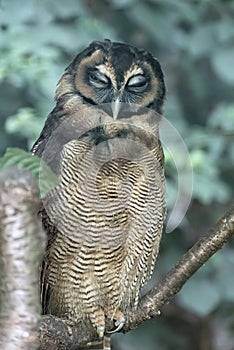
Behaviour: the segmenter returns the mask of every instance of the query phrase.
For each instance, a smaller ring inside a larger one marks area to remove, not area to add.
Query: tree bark
[[[38,323],[40,316],[40,307],[38,291],[38,281],[39,263],[42,257],[43,251],[43,242],[45,242],[45,235],[42,230],[41,224],[37,221],[37,215],[39,203],[39,194],[32,175],[25,171],[17,169],[11,169],[0,173],[0,254],[1,258],[0,263],[0,272],[1,276],[0,283],[0,350],[29,350],[38,349],[39,345],[38,338]]]

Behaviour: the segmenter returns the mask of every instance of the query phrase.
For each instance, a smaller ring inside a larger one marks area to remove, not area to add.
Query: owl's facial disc
[[[102,45],[96,44],[91,47],[93,51],[79,61],[76,67],[75,81],[74,88],[86,103],[96,105],[107,103],[111,104],[114,118],[117,118],[121,108],[121,103],[137,105],[148,108],[152,108],[159,112],[163,102],[165,91],[162,72],[159,63],[150,55],[145,52],[117,43],[113,43],[110,48]]]

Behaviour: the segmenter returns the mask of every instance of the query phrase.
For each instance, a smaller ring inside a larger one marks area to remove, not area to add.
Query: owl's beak
[[[121,104],[120,96],[118,96],[111,104],[113,119],[116,120],[118,116],[120,110]]]

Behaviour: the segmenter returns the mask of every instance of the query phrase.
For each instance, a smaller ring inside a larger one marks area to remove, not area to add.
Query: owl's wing
[[[45,259],[44,259],[40,267],[40,296],[42,308],[42,315],[47,314],[47,307],[50,296],[50,287],[45,276],[47,269],[47,264]]]
[[[66,113],[63,108],[62,108],[57,105],[54,109],[49,115],[47,119],[39,137],[34,144],[31,150],[31,152],[41,158],[46,147],[47,143],[51,136],[53,132],[59,125],[66,116]],[[40,282],[39,280],[40,287],[40,291],[42,307],[42,312],[44,315],[47,311],[47,301],[49,298],[49,285],[46,280],[45,275],[47,268],[47,263],[45,257],[41,264],[40,269]],[[47,234],[47,246],[46,251],[51,244],[51,241],[54,236],[53,228],[48,225],[47,215],[43,206],[43,202],[41,202],[38,215],[42,220],[44,228]]]
[[[62,109],[58,104],[49,115],[47,119],[39,137],[31,148],[31,152],[39,157],[42,157],[43,153],[46,148],[47,143],[54,131],[61,123],[64,118],[66,118],[66,113],[63,108]],[[45,274],[47,266],[46,259],[44,259],[40,267],[40,290],[42,306],[42,310],[43,314],[46,313],[46,309],[47,301],[49,297],[49,286],[45,278]],[[43,226],[47,234],[47,246],[46,251],[51,244],[51,241],[54,236],[53,228],[50,226],[48,226],[48,222],[46,213],[42,201],[41,203],[38,215],[42,218]]]
[[[57,105],[49,115],[41,132],[39,137],[34,144],[31,149],[31,152],[36,155],[40,157],[42,155],[47,143],[55,129],[57,128],[66,117],[67,113],[60,105]]]
[[[49,253],[51,247],[57,238],[59,232],[66,236],[66,234],[71,236],[70,229],[70,225],[64,224],[64,215],[60,215],[61,211],[69,217],[74,213],[67,210],[68,193],[72,198],[72,194],[76,194],[76,187],[77,183],[76,178],[74,181],[74,174],[82,172],[81,162],[87,151],[93,145],[92,140],[88,134],[79,140],[73,140],[64,145],[60,145],[62,150],[59,154],[58,169],[59,184],[50,192],[44,200],[39,214],[42,220],[43,226],[47,234],[48,241],[45,255],[41,265],[40,278],[40,290],[42,309],[43,314],[47,314],[50,301],[51,293],[51,288],[48,276],[48,267],[50,266]],[[74,207],[80,203],[73,202]],[[75,230],[77,230],[77,224]],[[66,184],[67,181],[68,187]]]

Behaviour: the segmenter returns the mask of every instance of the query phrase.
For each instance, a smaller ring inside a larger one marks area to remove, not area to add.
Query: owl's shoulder
[[[31,150],[33,154],[38,155],[40,158],[45,148],[46,144],[53,132],[62,122],[65,119],[67,115],[67,111],[60,105],[56,105],[56,106],[48,116],[45,122],[45,124],[41,132],[39,137],[35,143],[34,144]]]

